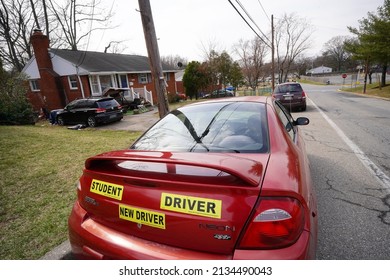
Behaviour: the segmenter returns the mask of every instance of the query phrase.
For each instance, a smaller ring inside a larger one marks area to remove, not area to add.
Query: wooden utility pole
[[[164,117],[169,111],[166,87],[164,75],[162,68],[155,29],[153,19],[151,8],[149,0],[138,0],[143,27],[146,44],[149,58],[154,86],[157,95],[158,103],[159,114],[160,118]]]
[[[272,64],[272,80],[271,78],[272,84],[272,93],[273,93],[275,86],[275,64],[274,55],[275,51],[274,40],[274,18],[272,14],[271,17],[271,37],[272,43],[271,41]]]

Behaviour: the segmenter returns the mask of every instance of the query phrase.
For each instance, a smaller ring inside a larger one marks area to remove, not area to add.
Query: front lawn
[[[67,220],[76,197],[76,182],[81,174],[85,159],[96,154],[111,150],[128,148],[133,141],[139,136],[140,132],[117,131],[92,129],[76,130],[69,130],[64,127],[52,126],[42,122],[32,126],[0,126],[0,259],[38,259],[53,248],[64,242],[68,238],[67,227]]]

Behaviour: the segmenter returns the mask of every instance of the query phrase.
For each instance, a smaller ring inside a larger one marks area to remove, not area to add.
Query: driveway
[[[154,108],[153,110],[143,113],[131,115],[124,115],[124,117],[121,121],[109,124],[96,127],[96,129],[115,130],[139,131],[145,131],[149,128],[160,119],[158,109]]]

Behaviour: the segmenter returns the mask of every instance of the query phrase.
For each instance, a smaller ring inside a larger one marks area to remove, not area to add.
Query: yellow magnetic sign
[[[91,192],[104,196],[118,200],[122,200],[122,198],[124,186],[111,183],[93,179],[91,183],[90,189],[90,193]]]
[[[221,219],[222,200],[211,199],[198,197],[188,196],[166,193],[161,194],[160,208],[162,209],[188,214],[194,215],[214,218]]]

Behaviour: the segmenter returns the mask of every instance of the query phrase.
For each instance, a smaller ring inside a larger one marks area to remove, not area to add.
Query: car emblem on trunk
[[[231,236],[230,235],[220,234],[215,234],[214,237],[215,239],[222,240],[231,240]]]
[[[88,203],[92,204],[96,206],[100,205],[99,204],[96,200],[88,196],[85,196],[84,201]]]
[[[142,224],[138,223],[137,226],[140,230],[142,228]]]

